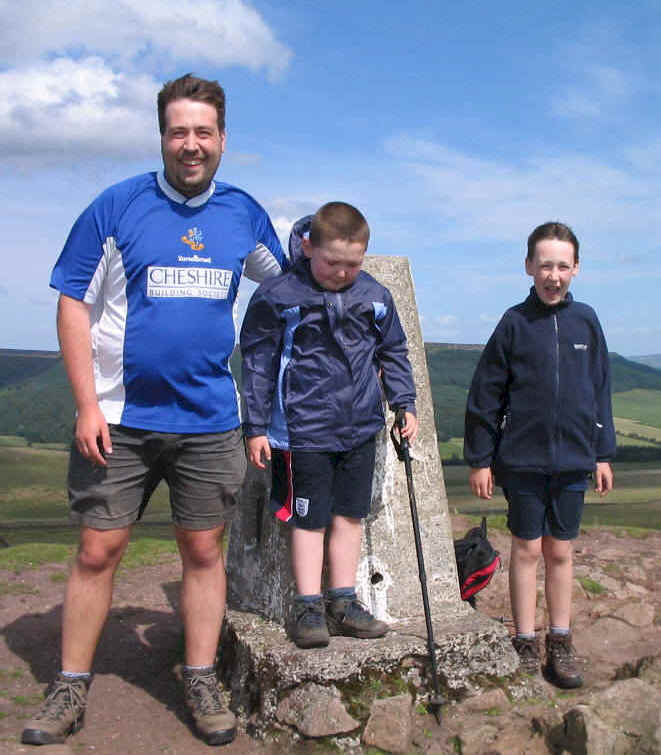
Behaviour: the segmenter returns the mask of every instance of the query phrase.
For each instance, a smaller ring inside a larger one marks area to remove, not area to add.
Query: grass
[[[626,418],[637,421],[656,428],[661,428],[661,403],[659,399],[659,391],[655,390],[636,389],[628,391],[612,394],[613,414],[619,418]]]
[[[582,576],[584,577],[577,577],[577,579],[582,586],[587,592],[595,595],[599,595],[604,593],[607,591],[606,588],[597,581],[588,577]]]
[[[634,537],[639,530],[661,529],[661,465],[653,462],[641,463],[614,463],[615,487],[607,497],[601,498],[591,489],[586,493],[583,526],[606,526],[627,529]],[[464,514],[489,515],[489,527],[500,528],[503,520],[496,517],[503,517],[507,510],[507,503],[500,488],[496,488],[494,495],[490,501],[474,498],[468,486],[468,468],[464,466],[445,466],[443,470],[450,511]]]
[[[648,444],[655,445],[661,442],[661,428],[648,424],[643,424],[640,420],[617,416],[613,419],[618,437],[618,444],[623,436],[627,437],[630,443],[634,443],[636,439],[647,440]],[[644,420],[648,420],[647,415]]]

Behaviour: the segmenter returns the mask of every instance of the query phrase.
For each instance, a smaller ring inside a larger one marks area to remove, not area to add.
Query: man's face
[[[225,147],[225,133],[218,130],[217,110],[210,104],[187,99],[179,99],[168,103],[165,112],[165,130],[161,138],[162,153],[166,177],[171,186],[185,196],[190,197],[198,195],[207,189],[215,174]]]
[[[578,263],[574,263],[574,247],[570,242],[553,239],[545,239],[536,243],[533,260],[526,259],[526,273],[533,277],[536,291],[540,299],[548,306],[555,306],[564,300],[572,279],[578,272]]]
[[[339,239],[323,243],[318,247],[312,245],[308,238],[303,238],[303,249],[305,254],[310,260],[311,273],[316,282],[324,289],[337,292],[353,283],[361,270],[366,248],[364,242],[356,242]]]

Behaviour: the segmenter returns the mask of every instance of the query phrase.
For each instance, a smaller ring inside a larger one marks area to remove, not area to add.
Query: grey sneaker
[[[232,742],[236,735],[236,717],[223,706],[218,685],[218,681],[215,670],[210,673],[197,673],[184,669],[183,673],[186,704],[194,719],[197,731],[201,738],[209,745],[223,745]]]
[[[512,644],[519,657],[520,668],[525,674],[533,675],[539,673],[541,661],[539,649],[539,645],[537,637],[533,638],[521,638],[516,636],[512,638]]]
[[[91,677],[84,679],[77,678],[71,679],[58,674],[47,690],[45,700],[39,712],[31,719],[27,723],[22,733],[21,740],[22,744],[45,745],[63,743],[68,735],[74,733],[83,727],[88,692],[91,682]]]
[[[316,602],[306,602],[299,600],[294,601],[294,619],[291,632],[291,639],[298,647],[304,649],[318,647],[326,647],[329,643],[329,634],[324,613],[324,605],[321,598]]]
[[[577,667],[574,648],[571,643],[571,634],[565,635],[547,633],[546,638],[546,662],[544,668],[544,675],[547,680],[557,686],[564,689],[571,689],[581,687],[583,683],[583,678]]]
[[[367,609],[365,605],[356,598],[337,598],[328,601],[326,613],[329,631],[331,635],[339,635],[367,639],[382,637],[390,630],[388,624],[375,618]]]

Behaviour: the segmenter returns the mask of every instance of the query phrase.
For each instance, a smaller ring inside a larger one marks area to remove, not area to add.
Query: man
[[[214,665],[227,592],[221,542],[224,524],[232,515],[245,471],[235,387],[227,364],[235,342],[233,307],[242,271],[257,281],[282,271],[288,265],[267,214],[251,197],[234,187],[212,181],[225,147],[225,97],[218,83],[187,75],[166,84],[157,97],[164,171],[133,177],[104,191],[77,220],[53,271],[51,285],[60,291],[57,335],[78,411],[68,479],[72,515],[81,525],[79,549],[68,582],[63,609],[62,670],[49,689],[43,708],[23,731],[22,743],[47,744],[60,742],[82,726],[94,652],[111,603],[113,576],[129,540],[130,531],[160,479],[168,481],[176,539],[182,560],[181,609],[185,634],[184,694],[199,734],[209,744],[228,744],[236,734],[235,717],[221,705]]]

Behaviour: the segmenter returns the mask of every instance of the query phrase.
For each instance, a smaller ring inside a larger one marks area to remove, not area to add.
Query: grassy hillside
[[[21,383],[32,377],[51,369],[59,357],[59,353],[51,351],[39,351],[4,349],[0,349],[0,388]]]
[[[629,357],[630,360],[636,362],[647,365],[654,368],[661,369],[661,354],[652,354],[654,355],[649,355],[633,356]]]
[[[61,359],[56,352],[22,352],[0,349],[0,434],[22,436],[32,442],[70,442],[74,407]],[[466,396],[482,346],[433,343],[426,343],[425,347],[433,397],[435,421],[440,442],[462,437]],[[611,354],[614,412],[617,417],[633,420],[645,425],[661,428],[661,370]],[[632,429],[621,431],[631,438],[653,438],[649,432]],[[236,354],[232,360],[233,372],[240,383],[240,367]]]

